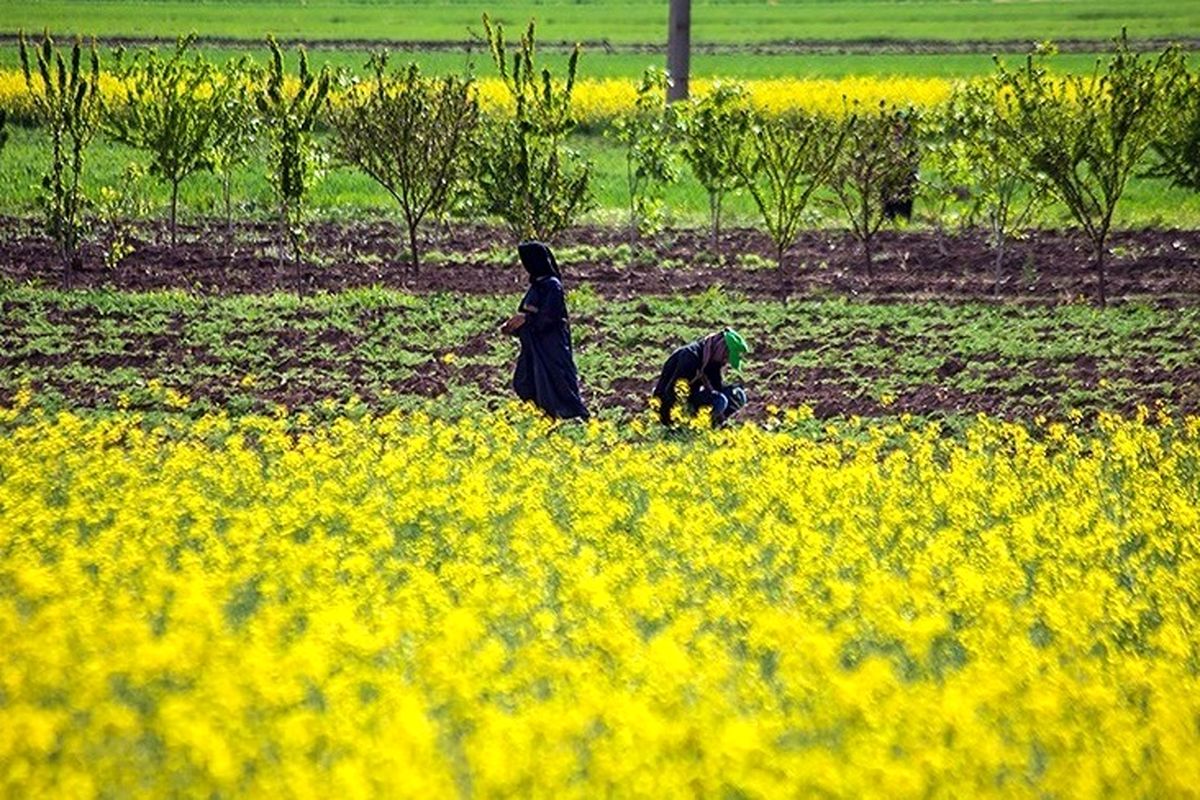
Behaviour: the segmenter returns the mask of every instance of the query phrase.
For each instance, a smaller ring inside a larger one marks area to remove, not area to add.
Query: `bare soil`
[[[859,243],[840,231],[806,231],[786,254],[782,268],[775,267],[773,244],[758,230],[737,229],[724,232],[714,247],[705,230],[669,230],[636,244],[631,258],[623,229],[587,226],[563,233],[555,243],[568,286],[589,286],[607,298],[699,293],[717,286],[753,297],[794,298],[839,295],[873,299],[1016,300],[1051,304],[1095,297],[1097,279],[1088,243],[1075,231],[1037,230],[1008,247],[1001,272],[997,276],[992,252],[980,235],[943,236],[929,231],[884,231],[877,238],[871,279],[867,278]],[[160,226],[139,226],[133,239],[134,251],[116,269],[105,268],[102,245],[86,246],[69,282],[72,287],[109,287],[124,290],[181,289],[208,294],[333,291],[376,284],[418,293],[447,291],[480,294],[516,293],[524,283],[511,234],[502,228],[463,224],[434,230],[424,243],[426,263],[417,274],[408,267],[402,229],[385,221],[353,224],[318,224],[311,227],[308,257],[299,268],[277,258],[272,224],[240,223],[228,249],[220,225],[185,227],[179,245],[172,251]],[[1143,229],[1112,234],[1106,266],[1109,298],[1174,306],[1200,302],[1200,230]],[[0,277],[49,286],[63,283],[63,272],[50,242],[27,220],[0,217]]]

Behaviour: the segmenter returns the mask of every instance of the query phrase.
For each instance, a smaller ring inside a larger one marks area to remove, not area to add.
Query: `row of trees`
[[[182,39],[170,55],[145,50],[128,60],[118,52],[112,71],[118,79],[115,96],[104,97],[99,90],[100,66],[94,46],[87,50],[77,40],[68,52],[57,47],[48,35],[34,48],[21,36],[20,55],[37,122],[51,141],[50,158],[41,196],[48,230],[60,248],[66,284],[77,264],[80,241],[89,228],[91,204],[80,184],[87,147],[97,133],[147,153],[150,175],[166,183],[170,191],[169,226],[171,245],[176,245],[179,186],[191,176],[206,170],[222,176],[227,236],[231,228],[230,175],[235,168],[263,153],[277,205],[281,262],[286,250],[299,273],[304,239],[305,199],[315,178],[331,159],[358,167],[395,198],[407,228],[411,267],[419,269],[419,228],[425,220],[451,212],[491,214],[503,219],[517,236],[548,238],[572,224],[590,203],[591,166],[566,144],[574,125],[570,108],[579,50],[571,56],[565,83],[536,67],[533,24],[513,48],[506,45],[503,29],[484,18],[493,56],[509,90],[513,113],[490,117],[481,114],[471,76],[425,77],[416,65],[390,70],[386,53],[371,58],[366,78],[343,78],[339,103],[327,103],[335,77],[326,69],[314,73],[301,47],[298,74],[289,74],[276,41],[268,40],[272,58],[264,70],[244,58],[218,67],[191,49],[192,38]],[[331,135],[323,140],[316,136],[318,125],[327,127]]]
[[[1109,58],[1090,75],[1061,77],[1048,72],[1044,53],[1032,54],[1019,69],[999,64],[991,77],[958,87],[948,104],[927,113],[885,104],[870,108],[849,102],[841,115],[759,113],[737,84],[724,84],[689,104],[665,104],[666,77],[660,70],[646,72],[633,108],[613,124],[608,134],[625,150],[631,240],[662,220],[662,191],[687,165],[709,195],[713,241],[719,236],[724,198],[735,190],[752,196],[782,267],[789,247],[819,204],[837,210],[861,245],[864,274],[871,278],[875,236],[888,219],[911,214],[914,194],[941,219],[987,229],[999,275],[1006,245],[1051,198],[1067,208],[1093,243],[1100,303],[1105,302],[1104,255],[1115,209],[1131,176],[1143,170],[1200,191],[1200,82],[1175,48],[1151,58],[1132,52],[1122,34]],[[304,200],[315,177],[330,159],[360,168],[394,197],[406,225],[411,268],[419,269],[421,224],[448,214],[490,215],[503,220],[517,237],[554,238],[590,206],[591,165],[569,146],[578,48],[559,80],[537,65],[532,23],[514,45],[484,17],[493,60],[508,89],[510,107],[500,116],[481,113],[470,76],[424,77],[415,65],[392,70],[384,53],[371,58],[366,75],[353,78],[312,71],[301,49],[298,74],[289,74],[275,41],[265,70],[244,59],[216,67],[194,51],[186,38],[168,56],[149,51],[115,60],[120,89],[106,100],[99,91],[100,65],[94,49],[59,50],[47,36],[36,49],[21,40],[21,62],[39,121],[52,143],[42,195],[49,231],[59,245],[67,282],[90,214],[79,182],[87,146],[97,132],[148,153],[150,174],[170,186],[170,238],[175,243],[179,186],[199,170],[221,174],[228,232],[231,215],[228,181],[233,170],[263,152],[278,206],[280,253],[300,265],[304,235]],[[339,103],[327,103],[334,81],[341,83]],[[327,127],[331,135],[319,140],[317,126]]]
[[[997,284],[1006,247],[1050,200],[1060,202],[1092,243],[1099,304],[1106,303],[1105,253],[1116,210],[1131,177],[1140,173],[1169,179],[1173,184],[1200,191],[1200,76],[1188,71],[1183,55],[1173,47],[1152,58],[1131,51],[1123,32],[1109,58],[1088,75],[1059,76],[1047,69],[1048,47],[1029,55],[1018,69],[999,62],[992,76],[958,86],[948,103],[927,113],[884,103],[870,109],[851,102],[839,116],[800,113],[767,115],[757,112],[737,85],[723,86],[679,111],[650,102],[660,94],[650,76],[642,84],[636,111],[617,125],[613,135],[626,146],[631,232],[645,223],[656,193],[678,174],[672,160],[679,155],[709,194],[713,241],[719,233],[722,199],[732,190],[743,189],[752,197],[781,264],[815,203],[834,208],[861,246],[864,274],[871,279],[875,236],[887,219],[910,216],[915,196],[932,209],[935,225],[956,218],[962,227],[983,227],[993,250]],[[660,128],[677,132],[678,148],[655,145]]]

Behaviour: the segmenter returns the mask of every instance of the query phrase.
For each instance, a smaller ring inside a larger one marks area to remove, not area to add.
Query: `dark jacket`
[[[557,418],[588,418],[588,413],[580,395],[577,371],[574,363],[564,290],[550,251],[539,243],[522,243],[521,258],[530,274],[531,284],[518,309],[527,319],[516,332],[521,346],[513,377],[513,388],[519,398],[533,402],[548,414]]]
[[[676,349],[667,360],[652,395],[660,399],[660,420],[665,424],[669,424],[671,411],[677,402],[676,383],[681,380],[688,382],[691,396],[695,397],[706,388],[719,392],[723,387],[721,372],[723,364],[713,361],[701,374],[702,349],[703,345],[700,339]]]

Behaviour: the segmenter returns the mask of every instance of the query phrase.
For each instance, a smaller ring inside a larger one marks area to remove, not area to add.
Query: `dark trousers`
[[[715,426],[726,419],[726,412],[730,405],[728,395],[702,386],[691,391],[688,398],[689,409],[694,414],[704,407],[710,408],[712,421]]]

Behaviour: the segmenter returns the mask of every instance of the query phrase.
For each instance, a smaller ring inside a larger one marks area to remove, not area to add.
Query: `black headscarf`
[[[531,283],[541,278],[550,276],[562,278],[556,261],[549,247],[543,243],[533,240],[522,242],[518,245],[518,252],[522,263],[529,274]]]

